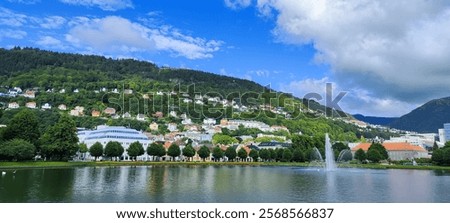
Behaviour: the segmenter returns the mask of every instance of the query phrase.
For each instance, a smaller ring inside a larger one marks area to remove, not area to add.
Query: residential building
[[[129,89],[125,89],[124,92],[124,94],[131,95],[129,94],[133,94],[133,90]]]
[[[149,126],[150,130],[153,131],[158,131],[158,129],[159,125],[155,122],[152,122]]]
[[[77,116],[78,117],[83,115],[78,111],[80,110],[73,109],[68,113],[72,116]]]
[[[419,146],[413,145],[409,143],[405,142],[385,142],[381,144],[386,148],[386,149],[391,160],[410,160],[416,158],[429,158],[428,151],[425,149]],[[361,149],[367,152],[371,144],[372,143],[361,143],[351,148],[351,151],[353,155],[354,155],[357,150]]]
[[[79,89],[75,89],[74,91],[73,89],[73,93],[79,93]]]
[[[34,99],[35,97],[35,92],[32,90],[26,90],[26,91],[23,95],[24,97]]]
[[[145,149],[151,142],[146,135],[138,131],[133,129],[129,129],[121,126],[102,126],[97,126],[97,130],[84,130],[78,132],[78,136],[80,143],[84,143],[90,148],[94,143],[99,142],[105,147],[108,142],[113,141],[117,141],[122,145],[125,150],[121,157],[122,160],[131,160],[126,150],[129,148],[130,144],[137,141],[137,142],[141,143]],[[148,160],[148,155],[143,155],[136,158],[139,160]]]
[[[192,120],[190,118],[187,118],[183,119],[181,123],[184,125],[191,125],[192,124]]]
[[[203,120],[203,124],[208,125],[215,125],[216,124],[216,120],[211,118],[207,118]]]
[[[145,115],[143,114],[137,114],[136,119],[139,121],[145,121]]]
[[[177,118],[178,116],[176,112],[177,111],[170,111],[169,115],[172,117]]]
[[[66,111],[67,110],[67,106],[64,104],[60,104],[58,107],[59,110]]]
[[[156,112],[152,115],[152,116],[156,118],[163,118],[164,115],[163,112],[158,112],[160,111]]]
[[[111,115],[111,116],[116,114],[116,110],[114,108],[108,107],[103,111],[106,115]]]
[[[167,126],[168,130],[172,132],[177,131],[178,131],[177,124],[175,123],[169,123]]]
[[[96,110],[92,110],[91,112],[91,116],[94,117],[100,117],[101,113],[100,111]]]
[[[36,102],[27,102],[26,105],[27,108],[35,109],[36,107]]]
[[[41,109],[45,110],[53,108],[52,107],[49,103],[45,103],[45,104],[41,106]]]
[[[131,118],[131,114],[129,112],[125,112],[122,116],[122,118]]]

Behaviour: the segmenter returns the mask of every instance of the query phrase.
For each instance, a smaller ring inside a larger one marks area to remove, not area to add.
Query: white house
[[[11,109],[16,109],[20,107],[20,105],[16,102],[12,102],[8,104],[8,108]]]
[[[36,107],[36,102],[27,102],[26,105],[27,108],[35,109]]]
[[[45,103],[42,107],[41,105],[41,109],[47,110],[45,109],[51,109],[52,107],[49,103]]]

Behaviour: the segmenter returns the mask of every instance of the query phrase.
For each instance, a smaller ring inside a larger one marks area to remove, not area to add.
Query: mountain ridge
[[[437,133],[438,129],[443,127],[443,123],[450,123],[450,97],[442,97],[444,98],[434,99],[417,108],[413,110],[409,113],[402,116],[391,123],[390,126],[394,128],[422,133],[428,132]]]

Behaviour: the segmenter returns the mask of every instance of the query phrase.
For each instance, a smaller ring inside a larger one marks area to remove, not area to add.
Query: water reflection
[[[414,170],[380,170],[358,169],[341,169],[337,171],[329,172],[305,168],[239,166],[150,166],[146,167],[94,167],[51,169],[26,169],[17,171],[16,175],[8,174],[0,177],[0,202],[450,202],[450,196],[447,192],[447,187],[450,183],[450,176],[449,172]]]

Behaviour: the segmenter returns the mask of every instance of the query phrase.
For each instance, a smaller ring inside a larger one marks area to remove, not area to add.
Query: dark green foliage
[[[341,151],[338,155],[338,159],[340,160],[336,160],[340,162],[344,162],[351,161],[353,158],[353,156],[350,150],[345,150]]]
[[[166,155],[166,151],[162,144],[154,142],[149,145],[148,144],[147,150],[147,154],[151,156],[159,158],[157,159],[159,160],[162,156]]]
[[[275,159],[275,162],[277,158],[277,154],[276,150],[272,149],[269,149],[270,157],[270,158],[273,162]]]
[[[259,155],[262,160],[265,161],[269,161],[270,159],[270,150],[266,149],[263,149],[259,151]]]
[[[94,160],[97,160],[98,157],[103,156],[104,152],[103,145],[99,142],[97,142],[93,144],[89,149],[89,151],[90,155],[94,157]]]
[[[114,157],[119,157],[123,155],[124,151],[124,149],[122,145],[119,142],[115,141],[111,141],[106,144],[104,151],[105,156],[110,157],[111,161]]]
[[[355,153],[354,158],[360,161],[361,162],[367,159],[367,157],[365,151],[362,149],[358,149]]]
[[[294,149],[293,153],[292,154],[292,161],[297,162],[304,162],[305,160],[304,154],[302,150],[300,149]]]
[[[349,150],[350,148],[348,146],[341,142],[338,142],[332,145],[332,149],[337,151],[340,152],[344,150]]]
[[[212,156],[213,156],[215,162],[221,161],[220,160],[222,157],[223,159],[224,153],[220,147],[214,147],[212,152]]]
[[[239,148],[237,155],[241,160],[245,160],[248,156],[247,151],[246,153],[245,149],[241,148],[240,150]]]
[[[187,144],[183,150],[182,152],[183,156],[187,157],[189,161],[194,155],[195,157],[195,151],[191,144]]]
[[[35,145],[38,145],[38,140],[40,136],[39,126],[39,122],[35,113],[28,109],[22,110],[13,117],[4,131],[3,136],[5,140],[17,139],[21,139],[26,140],[30,142]]]
[[[227,148],[225,152],[225,156],[227,157],[229,161],[233,161],[237,156],[236,148],[232,146],[231,146]]]
[[[79,143],[79,152],[81,153],[85,153],[89,151],[89,149],[85,143],[81,143],[80,145]]]
[[[210,156],[210,149],[206,146],[201,146],[199,150],[197,152],[199,156],[199,157],[203,159],[203,161]]]
[[[367,159],[372,162],[374,163],[378,163],[379,161],[383,159],[383,157],[378,150],[374,149],[370,150],[370,148],[367,153]]]
[[[132,143],[131,143],[128,149],[127,150],[128,155],[134,160],[136,160],[136,157],[144,154],[145,152],[143,147],[141,143],[137,141]]]
[[[288,149],[284,149],[283,152],[281,161],[286,162],[290,162],[292,159],[292,152]]]
[[[56,124],[48,129],[41,138],[40,142],[42,155],[43,155],[49,159],[63,160],[67,160],[71,158],[71,156],[75,155],[79,148],[78,145],[77,129],[75,123],[73,119],[67,115],[62,115]]]
[[[311,149],[314,147],[314,143],[311,137],[303,135],[294,135],[292,138],[292,142],[294,150],[295,149],[300,149],[304,151],[310,149]]]
[[[12,139],[14,140],[7,141],[1,144],[0,147],[0,160],[14,161],[20,161],[31,160],[34,158],[36,151],[35,146],[29,142],[25,140],[21,139]]]
[[[446,166],[450,165],[450,141],[447,141],[444,146],[443,148],[433,150],[432,157],[432,162],[438,165],[446,165]]]
[[[179,146],[177,145],[178,144],[172,143],[169,147],[167,151],[167,155],[172,157],[172,161],[175,161],[175,158],[181,155],[181,151]]]
[[[382,144],[378,143],[372,143],[368,150],[368,151],[373,150],[377,150],[380,155],[381,155],[380,160],[387,160],[389,158],[388,153],[384,146]]]
[[[257,162],[259,157],[259,152],[256,150],[254,150],[252,149],[249,154],[250,155],[248,156],[252,158],[254,162]]]

